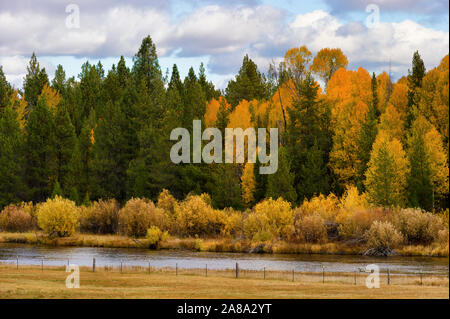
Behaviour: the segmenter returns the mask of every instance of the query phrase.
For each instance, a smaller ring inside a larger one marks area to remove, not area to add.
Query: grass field
[[[425,278],[422,285],[416,280],[405,282],[399,281],[395,284],[387,285],[384,278],[380,279],[381,284],[379,289],[369,289],[365,286],[363,277],[358,277],[357,285],[352,284],[352,275],[334,280],[328,277],[324,284],[319,278],[311,277],[318,275],[308,274],[296,275],[295,282],[285,279],[274,278],[265,280],[243,274],[244,278],[234,279],[232,273],[209,271],[208,276],[180,271],[177,276],[172,270],[160,270],[149,273],[142,269],[127,269],[122,273],[116,270],[110,271],[98,268],[95,273],[89,268],[80,268],[80,288],[68,289],[65,285],[65,281],[68,274],[63,267],[47,267],[43,271],[37,266],[22,266],[17,269],[12,265],[0,265],[0,298],[160,298],[178,298],[182,299],[199,298],[262,298],[343,298],[347,299],[358,298],[366,299],[377,298],[391,298],[398,299],[411,298],[449,298],[448,278],[439,279],[433,278]]]

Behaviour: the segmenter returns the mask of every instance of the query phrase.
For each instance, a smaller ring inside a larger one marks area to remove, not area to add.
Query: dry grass
[[[42,272],[39,267],[31,266],[23,266],[18,269],[10,265],[1,265],[0,270],[0,298],[156,298],[178,298],[182,299],[201,298],[262,298],[360,298],[364,299],[381,298],[399,298],[404,299],[415,298],[449,298],[448,278],[445,283],[441,279],[430,277],[428,282],[424,277],[423,285],[418,286],[417,278],[404,283],[399,281],[391,285],[383,284],[384,277],[380,289],[368,289],[364,284],[364,276],[357,276],[357,285],[353,284],[354,277],[350,274],[336,278],[327,275],[325,283],[321,283],[321,274],[295,274],[295,281],[288,279],[289,273],[278,272],[279,278],[261,278],[261,272],[240,272],[240,279],[233,278],[234,273],[230,271],[208,271],[208,278],[203,270],[179,270],[178,275],[170,268],[152,270],[149,275],[148,269],[138,267],[130,268],[125,268],[123,274],[116,268],[100,268],[94,273],[88,268],[81,268],[80,289],[69,289],[65,287],[65,279],[68,274],[62,267],[46,267]]]

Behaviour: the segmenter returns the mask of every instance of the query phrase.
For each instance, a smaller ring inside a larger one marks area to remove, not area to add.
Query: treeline
[[[449,59],[447,54],[438,67],[427,72],[418,52],[414,53],[410,73],[393,83],[386,72],[372,76],[362,67],[355,71],[347,70],[348,60],[340,49],[321,49],[314,58],[305,46],[289,50],[281,63],[271,65],[267,75],[261,73],[254,62],[246,55],[239,72],[222,93],[206,78],[203,64],[197,74],[192,67],[183,81],[175,64],[170,76],[164,75],[159,65],[155,46],[150,37],[146,37],[134,57],[131,69],[126,66],[123,56],[106,75],[100,62],[96,65],[85,62],[77,79],[66,77],[63,67],[59,64],[52,82],[33,54],[28,67],[22,90],[13,89],[0,69],[0,208],[12,203],[44,201],[59,194],[81,205],[94,200],[115,198],[122,205],[132,198],[146,198],[155,201],[162,190],[167,188],[179,201],[190,194],[210,193],[212,206],[216,209],[231,207],[242,210],[255,205],[265,198],[282,198],[295,206],[320,194],[342,195],[347,187],[354,186],[375,206],[419,207],[430,210],[448,207],[449,103]],[[191,131],[193,119],[201,119],[203,127],[214,126],[224,131],[226,127],[278,127],[280,132],[279,169],[275,175],[258,175],[259,164],[173,164],[168,156],[173,142],[169,140],[171,129],[183,126]],[[315,77],[320,78],[326,89],[321,89]]]

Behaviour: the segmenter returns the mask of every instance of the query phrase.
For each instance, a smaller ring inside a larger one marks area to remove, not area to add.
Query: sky
[[[208,78],[219,88],[224,89],[228,81],[238,72],[245,54],[255,61],[262,72],[266,72],[271,61],[279,61],[288,49],[306,45],[313,54],[326,47],[333,48],[339,47],[349,59],[349,69],[365,68],[370,72],[379,73],[390,70],[394,80],[408,73],[414,51],[419,50],[427,69],[435,68],[448,52],[449,40],[449,0],[321,0],[317,1],[281,0],[170,0],[166,1],[156,0],[99,0],[95,1],[83,0],[0,0],[0,63],[8,81],[17,88],[21,88],[31,54],[35,51],[41,66],[45,68],[51,79],[58,64],[63,65],[67,75],[77,77],[85,60],[96,63],[100,60],[107,71],[123,55],[128,66],[132,67],[132,57],[137,51],[143,38],[149,34],[156,45],[161,67],[164,72],[176,62],[182,77],[186,76],[191,65],[197,72],[201,62],[205,64]]]

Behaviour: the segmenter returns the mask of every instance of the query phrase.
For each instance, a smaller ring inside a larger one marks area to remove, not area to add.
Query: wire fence
[[[121,260],[120,264],[108,265],[98,265],[96,258],[92,258],[92,266],[80,266],[80,271],[93,272],[111,272],[125,274],[141,273],[161,275],[214,277],[242,279],[276,280],[281,281],[312,283],[330,283],[356,285],[365,285],[368,277],[371,273],[364,271],[364,268],[356,267],[353,272],[339,272],[328,269],[323,266],[316,271],[312,272],[299,271],[295,269],[289,270],[275,270],[264,267],[260,269],[247,269],[240,267],[237,262],[233,268],[221,269],[209,268],[207,263],[203,268],[185,268],[179,267],[177,262],[175,265],[155,267],[150,260],[145,265],[134,265]],[[449,286],[449,274],[444,274],[426,273],[422,271],[411,273],[400,273],[394,272],[389,269],[380,269],[379,276],[380,285],[412,285],[435,286]],[[21,264],[19,256],[14,260],[5,260],[0,263],[0,270],[3,268],[30,269],[28,268],[39,269],[42,271],[60,269],[64,269],[71,264],[70,259],[60,265],[50,264],[46,264],[46,259],[42,258],[39,265]]]

